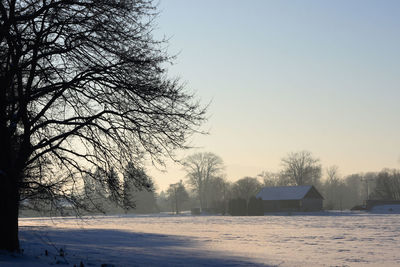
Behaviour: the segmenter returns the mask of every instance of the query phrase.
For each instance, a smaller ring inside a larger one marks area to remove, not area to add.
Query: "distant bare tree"
[[[378,174],[376,178],[376,186],[374,191],[373,192],[373,197],[378,199],[389,200],[400,200],[400,171],[398,170],[393,170],[385,169]]]
[[[228,206],[228,202],[230,198],[231,194],[231,183],[230,183],[223,177],[213,177],[209,182],[206,193],[206,202],[208,203],[208,207],[212,209],[216,212],[219,213],[226,213]]]
[[[87,169],[97,166],[109,171],[113,166],[121,171],[128,161],[149,155],[154,163],[162,163],[163,155],[170,155],[175,148],[184,148],[188,136],[193,133],[204,119],[204,111],[194,99],[192,94],[187,93],[177,80],[168,78],[165,68],[172,58],[166,53],[166,41],[154,39],[152,33],[156,10],[151,0],[127,1],[111,0],[107,1],[97,0],[15,0],[0,2],[0,208],[2,215],[0,231],[0,249],[18,250],[18,213],[20,197],[41,196],[58,203],[63,199],[72,204],[78,205],[80,187],[83,175],[95,178]]]
[[[261,189],[262,188],[262,184],[256,179],[258,178],[249,177],[245,177],[240,179],[234,183],[232,189],[234,198],[240,198],[245,199],[247,203],[249,201],[251,197],[255,196]]]
[[[258,175],[263,181],[263,185],[264,187],[268,187],[285,186],[290,184],[290,182],[286,176],[281,172],[274,172],[264,171]]]
[[[184,202],[188,201],[189,199],[189,195],[182,181],[182,180],[179,182],[174,184],[170,184],[170,185],[167,191],[168,198],[172,205],[173,209],[174,211],[175,209],[176,214],[179,214],[183,206]]]
[[[106,212],[106,201],[110,193],[107,186],[108,182],[108,173],[104,170],[100,168],[96,168],[93,174],[87,174],[83,176],[83,181],[84,185],[83,190],[84,195],[83,198],[83,203],[79,204],[84,205],[86,210],[96,211],[104,213]],[[95,179],[91,178],[95,176]]]
[[[152,178],[148,176],[144,168],[135,166],[132,162],[129,162],[126,167],[123,177],[123,188],[122,193],[123,199],[122,199],[125,212],[132,211],[143,213],[147,212],[154,211],[155,203],[155,187]]]
[[[184,159],[183,164],[185,170],[187,174],[188,183],[189,183],[197,194],[199,198],[201,210],[208,207],[207,196],[207,191],[209,188],[211,180],[216,177],[220,176],[221,172],[223,171],[224,167],[222,159],[218,156],[214,154],[209,152],[203,153],[197,153],[190,156]]]
[[[363,174],[353,174],[345,177],[346,191],[346,203],[351,203],[351,205],[355,205],[362,204],[366,197],[364,190],[363,181],[362,183]]]
[[[327,168],[326,169],[326,179],[323,185],[325,202],[326,207],[330,209],[342,209],[343,207],[344,182],[340,177],[339,170],[338,166],[331,166]]]
[[[299,151],[301,152],[290,153],[284,158],[282,160],[283,171],[283,175],[289,179],[291,184],[296,185],[313,185],[317,186],[319,184],[321,176],[321,166],[318,159],[314,158],[310,152],[306,151]]]
[[[327,168],[326,169],[327,180],[328,180],[330,184],[336,184],[340,181],[340,177],[339,170],[338,166],[334,165]]]

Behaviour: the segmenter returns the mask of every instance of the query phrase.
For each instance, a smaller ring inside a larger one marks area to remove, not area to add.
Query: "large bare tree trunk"
[[[15,147],[13,147],[12,141],[6,127],[6,121],[4,118],[5,111],[1,109],[0,114],[0,215],[0,250],[19,251],[18,226],[19,200],[19,183],[21,173],[16,166],[16,158]],[[5,103],[4,99],[0,96],[0,103]]]
[[[9,167],[7,168],[1,168],[0,183],[0,210],[1,214],[0,225],[0,249],[4,250],[13,251],[19,251],[18,226],[19,197],[18,187],[17,183],[18,179],[15,171],[11,171]],[[0,163],[1,167],[5,167],[4,163]]]

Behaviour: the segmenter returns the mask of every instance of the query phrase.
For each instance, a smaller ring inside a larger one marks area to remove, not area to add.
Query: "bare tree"
[[[258,175],[257,176],[261,178],[263,181],[263,185],[264,187],[268,187],[285,186],[290,184],[290,182],[286,176],[281,172],[274,172],[264,171]]]
[[[310,152],[306,151],[299,151],[301,152],[290,153],[284,158],[282,159],[283,171],[283,175],[289,179],[291,184],[296,185],[318,185],[321,177],[321,166],[318,159],[314,158]]]
[[[182,180],[179,182],[174,184],[170,184],[170,185],[167,191],[168,198],[172,205],[174,211],[175,209],[176,214],[180,214],[179,213],[182,208],[182,205],[187,201],[189,200],[189,195],[182,181]]]
[[[262,188],[262,184],[256,179],[258,178],[249,177],[245,177],[241,179],[240,179],[233,184],[233,188],[232,189],[234,198],[240,198],[245,199],[247,203],[249,202],[250,198],[255,196],[260,190]]]
[[[376,186],[374,192],[373,190],[373,195],[376,199],[389,200],[400,200],[400,171],[393,169],[394,170],[387,169],[385,169],[378,174],[377,173],[376,182]]]
[[[331,166],[327,168],[326,169],[326,179],[324,183],[323,188],[325,193],[324,195],[327,209],[343,209],[343,203],[344,185],[344,181],[341,179],[338,166]]]
[[[156,40],[152,34],[152,27],[156,12],[151,0],[128,1],[102,0],[14,0],[0,2],[0,209],[2,213],[0,232],[0,249],[18,250],[18,207],[21,198],[40,194],[51,199],[63,198],[74,204],[79,204],[75,194],[79,193],[83,174],[92,175],[86,171],[96,165],[108,171],[112,167],[122,169],[133,156],[137,159],[149,154],[154,163],[162,163],[162,156],[171,154],[175,148],[184,148],[188,136],[197,130],[204,118],[204,111],[194,99],[192,95],[187,93],[177,80],[169,79],[165,68],[172,59],[165,50],[166,44],[165,40]]]
[[[211,212],[220,213],[224,214],[227,210],[228,206],[228,202],[230,198],[231,192],[231,184],[227,181],[225,177],[217,176],[219,177],[213,177],[209,182],[206,193],[206,201],[208,204],[208,208],[211,208]]]
[[[183,162],[184,168],[187,174],[188,182],[193,188],[197,194],[199,198],[201,210],[208,207],[207,196],[207,191],[210,185],[210,181],[214,178],[219,176],[224,168],[222,159],[218,156],[214,154],[209,152],[203,153],[197,153],[187,157]]]
[[[344,178],[345,186],[345,190],[343,196],[343,200],[344,208],[352,208],[353,206],[362,204],[363,200],[365,200],[365,193],[363,183],[362,181],[364,174],[351,174],[353,175],[349,175]]]
[[[326,169],[327,180],[332,184],[337,184],[339,182],[340,178],[339,170],[338,166],[334,165],[327,168]]]

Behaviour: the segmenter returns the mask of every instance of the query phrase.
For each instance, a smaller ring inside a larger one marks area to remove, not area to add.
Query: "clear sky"
[[[359,172],[378,171],[386,167],[400,169],[400,1],[370,1],[366,0],[350,1],[305,1],[278,1],[254,0],[250,1],[216,0],[161,0],[157,33],[170,37],[169,50],[172,54],[179,53],[174,66],[170,67],[170,75],[180,77],[187,84],[187,88],[194,91],[204,104],[211,102],[208,114],[210,119],[203,127],[211,133],[206,136],[193,136],[191,144],[199,148],[177,154],[181,156],[200,151],[210,151],[218,155],[224,160],[228,180],[234,181],[245,176],[255,176],[264,170],[279,171],[281,158],[291,151],[307,150],[320,159],[323,166],[337,165],[343,175]],[[160,189],[164,189],[171,183],[184,179],[185,174],[178,165],[170,163],[167,167],[167,173],[150,170]]]

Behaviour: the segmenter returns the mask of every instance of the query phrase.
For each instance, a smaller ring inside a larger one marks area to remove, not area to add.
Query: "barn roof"
[[[309,185],[304,185],[306,186],[290,186],[270,187],[266,187],[262,189],[261,190],[256,196],[257,198],[261,198],[263,200],[299,200],[304,198],[310,190],[314,191],[315,189],[314,195],[316,191],[316,194],[321,198],[323,198],[313,186]]]

